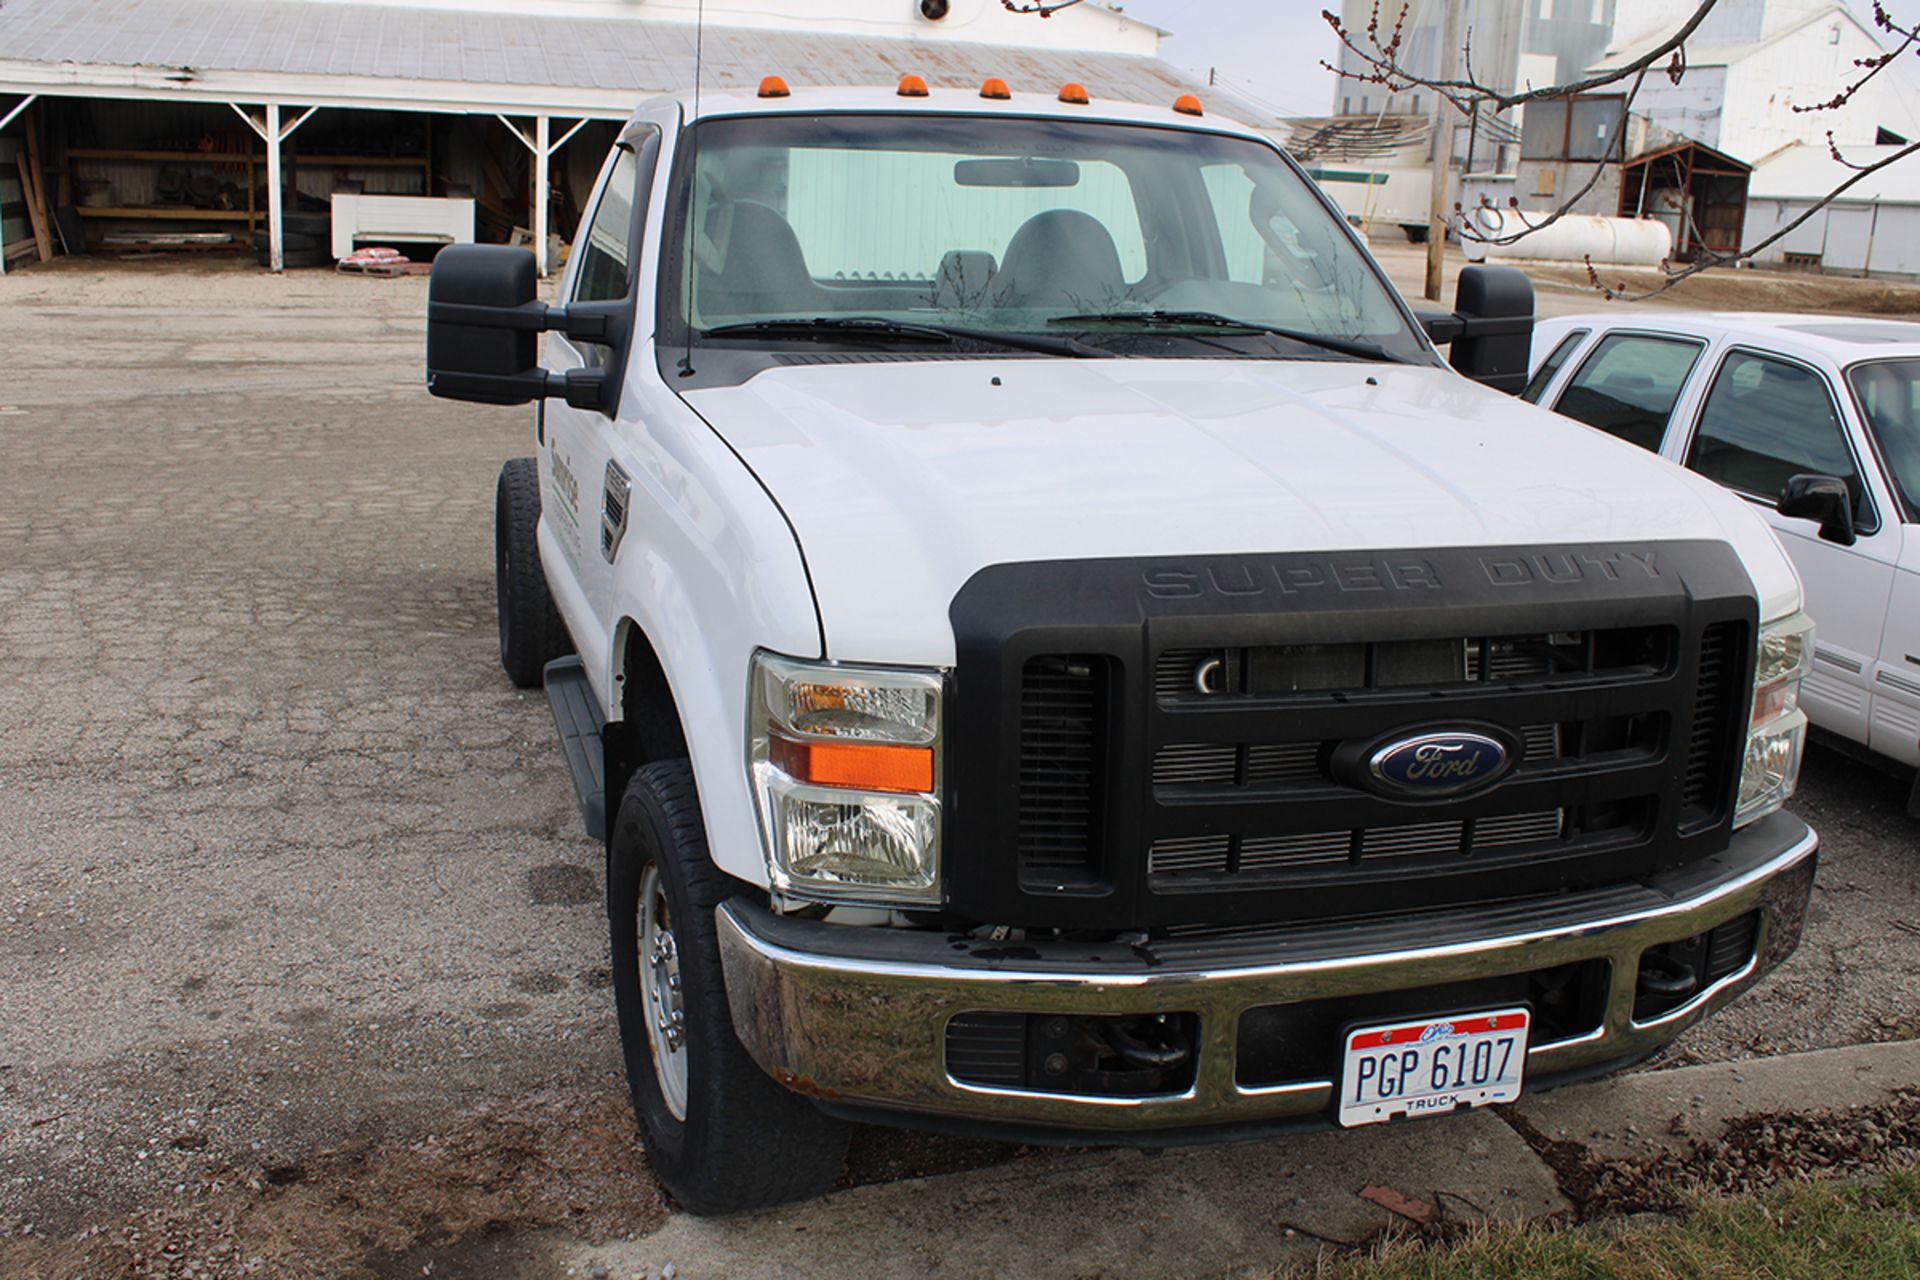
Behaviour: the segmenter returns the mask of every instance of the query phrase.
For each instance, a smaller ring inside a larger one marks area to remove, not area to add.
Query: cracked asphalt
[[[419,1273],[423,1248],[493,1229],[558,1227],[590,1237],[653,1231],[668,1214],[632,1141],[611,1014],[597,847],[583,836],[543,697],[512,690],[496,666],[490,555],[492,481],[503,459],[529,450],[528,413],[433,401],[420,385],[425,283],[205,266],[59,265],[0,278],[0,434],[0,998],[0,1273],[119,1274],[130,1213],[149,1225],[245,1194],[308,1207],[276,1240],[327,1239],[380,1274]],[[1822,830],[1826,850],[1803,949],[1767,987],[1679,1043],[1668,1065],[1920,1034],[1920,848],[1901,784],[1816,749],[1797,808]],[[857,1143],[855,1181],[877,1181],[1013,1156],[1013,1151],[874,1132]],[[512,1182],[537,1165],[564,1194]],[[1038,1177],[1056,1156],[1025,1152]]]

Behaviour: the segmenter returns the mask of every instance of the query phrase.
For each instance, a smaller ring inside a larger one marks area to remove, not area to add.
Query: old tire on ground
[[[684,759],[647,765],[633,778],[619,804],[609,853],[607,899],[616,1010],[632,1100],[651,1165],[664,1187],[694,1214],[728,1213],[817,1196],[830,1189],[844,1163],[849,1128],[778,1085],[757,1066],[734,1033],[718,947],[714,908],[739,889],[709,858],[692,771]]]
[[[289,231],[283,237],[283,265],[287,267],[306,267],[329,266],[333,263],[328,247],[314,236]],[[251,239],[259,266],[270,266],[270,241],[268,232],[261,230],[253,233]]]
[[[289,234],[300,234],[322,240],[330,239],[331,234],[331,212],[327,210],[315,211],[305,211],[285,210],[282,216],[283,230]]]
[[[496,595],[502,668],[518,688],[539,687],[546,664],[572,651],[569,637],[552,601],[538,553],[535,533],[541,509],[537,463],[534,458],[516,458],[504,463],[496,487]]]

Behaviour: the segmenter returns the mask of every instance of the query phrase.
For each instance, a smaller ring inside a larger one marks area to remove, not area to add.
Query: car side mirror
[[[1853,546],[1857,540],[1853,516],[1852,496],[1845,482],[1837,477],[1797,473],[1787,481],[1776,508],[1784,516],[1819,521],[1819,535],[1824,539],[1846,546]]]
[[[1528,379],[1528,363],[1535,320],[1533,287],[1524,273],[1513,267],[1477,265],[1464,267],[1458,280],[1454,312],[1415,312],[1425,332],[1436,345],[1450,345],[1449,363],[1465,376],[1512,395],[1523,391]]]
[[[613,414],[618,383],[607,371],[621,369],[631,310],[626,302],[576,304],[570,307],[549,306],[539,301],[537,265],[531,250],[495,245],[450,245],[436,254],[429,284],[426,363],[428,390],[435,396],[496,405],[524,404],[540,398],[561,397],[575,407]],[[619,355],[600,368],[572,370],[557,378],[539,365],[538,334],[556,329],[575,339],[612,346]]]

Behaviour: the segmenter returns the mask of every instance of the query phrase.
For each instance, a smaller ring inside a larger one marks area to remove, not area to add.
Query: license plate
[[[1359,1028],[1346,1038],[1338,1121],[1348,1127],[1384,1122],[1401,1117],[1413,1119],[1518,1099],[1521,1093],[1528,1039],[1529,1015],[1527,1009],[1510,1009],[1445,1018],[1434,1018]]]

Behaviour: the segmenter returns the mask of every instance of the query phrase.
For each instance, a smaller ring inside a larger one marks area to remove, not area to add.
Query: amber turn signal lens
[[[1000,100],[1010,99],[1012,94],[1005,80],[996,77],[986,79],[981,87],[980,94],[981,98]]]
[[[916,97],[923,98],[929,96],[929,91],[927,83],[921,76],[914,74],[906,74],[901,77],[898,88],[898,95],[904,97]]]
[[[931,792],[934,784],[933,751],[931,747],[797,740],[774,734],[769,749],[771,763],[791,777],[815,785],[884,792],[909,793]]]
[[[1196,95],[1190,94],[1185,94],[1176,99],[1173,108],[1176,112],[1196,116],[1200,116],[1204,114],[1202,103]]]
[[[762,98],[784,98],[790,96],[791,91],[786,81],[778,76],[771,75],[764,78],[759,85],[758,96]]]
[[[1060,89],[1058,97],[1061,102],[1079,105],[1086,105],[1090,103],[1090,96],[1087,90],[1083,85],[1076,83],[1067,83]]]

